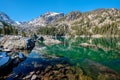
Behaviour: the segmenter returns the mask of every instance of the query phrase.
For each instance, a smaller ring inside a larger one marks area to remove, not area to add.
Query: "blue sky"
[[[62,12],[66,14],[67,13],[73,11],[79,11],[84,12],[92,10],[99,8],[115,8],[120,9],[120,0],[0,0],[0,11],[4,12],[9,16],[10,16],[11,19],[18,21],[27,21],[32,19],[46,12]]]

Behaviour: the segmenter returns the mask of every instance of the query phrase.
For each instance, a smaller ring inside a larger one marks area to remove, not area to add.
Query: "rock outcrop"
[[[44,42],[42,42],[46,45],[47,45],[60,44],[62,42],[56,39],[54,39],[50,37],[46,36],[44,36]]]
[[[32,49],[35,45],[34,39],[33,41],[32,39],[19,36],[5,36],[1,38],[0,41],[0,45],[3,46],[3,50],[14,50],[19,49],[17,50],[28,49]]]
[[[10,18],[7,14],[4,13],[4,12],[0,12],[0,21],[10,24],[17,24],[11,19]]]

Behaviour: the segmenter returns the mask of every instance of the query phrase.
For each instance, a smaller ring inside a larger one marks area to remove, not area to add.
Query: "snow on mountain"
[[[18,21],[14,21],[16,22],[16,24],[20,25],[22,23]]]
[[[10,24],[15,24],[15,22],[11,19],[10,19],[8,15],[2,12],[0,12],[0,21]]]
[[[45,25],[50,24],[55,21],[59,19],[64,17],[64,14],[62,13],[50,12],[48,12],[44,14],[28,22],[28,25],[35,26],[47,26]]]

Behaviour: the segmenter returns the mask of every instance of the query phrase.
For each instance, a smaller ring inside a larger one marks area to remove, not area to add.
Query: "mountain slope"
[[[119,30],[120,24],[120,10],[118,10],[113,8],[111,9],[99,9],[92,11],[84,13],[82,13],[82,16],[81,16],[77,19],[71,22],[71,26],[72,30],[75,30],[75,33],[80,34],[84,34],[82,33],[86,34],[84,33],[91,34],[106,34],[108,31],[108,34],[112,34],[113,32],[112,28],[113,29],[117,29],[115,30],[118,32],[117,30]]]
[[[15,22],[11,19],[10,19],[8,15],[2,12],[0,12],[0,21],[10,24],[15,24]]]
[[[64,17],[64,14],[62,13],[48,12],[32,20],[27,23],[28,25],[37,26],[45,26],[52,23],[53,22],[59,19]]]
[[[20,27],[18,28],[20,31],[25,30],[26,32],[26,33],[31,31],[33,32],[37,32],[41,34],[45,33],[46,34],[45,32],[47,32],[47,34],[54,34],[55,36],[55,33],[64,35],[89,35],[100,34],[104,35],[105,34],[110,35],[115,34],[113,35],[119,34],[120,36],[120,10],[113,8],[109,9],[98,9],[91,11],[82,13],[78,11],[73,11],[65,15],[62,13],[48,12],[38,17],[31,20],[32,21],[24,22],[16,22],[10,19],[6,14],[2,13],[0,13],[0,20],[10,24],[18,24],[16,25]],[[51,30],[48,30],[49,29]]]
[[[119,34],[120,36],[120,10],[113,8],[109,9],[99,9],[83,13],[76,11],[78,12],[71,12],[66,15],[62,18],[58,20],[57,20],[49,25],[47,26],[50,27],[50,26],[55,28],[55,27],[59,29],[61,27],[68,27],[67,29],[67,33],[65,34],[72,35],[92,35],[96,34],[105,35],[112,35],[112,34],[114,35]],[[62,31],[60,32],[62,32],[66,31],[64,30]],[[44,29],[41,30],[44,31]],[[45,31],[48,32],[50,31]],[[43,33],[45,32],[40,32]],[[56,30],[55,32],[57,32]],[[39,30],[38,31],[39,33]]]

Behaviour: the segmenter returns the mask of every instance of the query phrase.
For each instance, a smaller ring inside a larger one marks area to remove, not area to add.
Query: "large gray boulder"
[[[17,50],[26,49],[32,49],[34,47],[35,43],[32,39],[24,37],[18,36],[4,36],[4,37],[0,39],[0,45],[4,47],[4,50],[9,49],[10,50],[14,50],[19,49]]]

